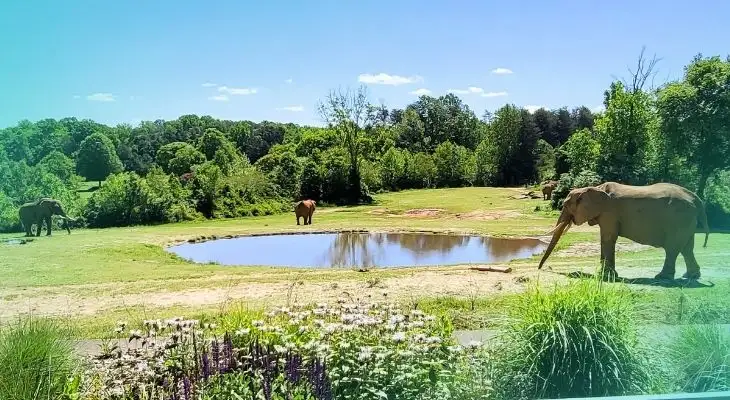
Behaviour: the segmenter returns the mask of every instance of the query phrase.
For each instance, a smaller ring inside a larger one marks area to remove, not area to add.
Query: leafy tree
[[[565,152],[570,168],[570,174],[575,175],[583,171],[595,171],[598,159],[600,155],[600,145],[589,130],[584,128],[578,131],[570,137],[566,143],[561,148]]]
[[[574,130],[574,122],[570,112],[564,107],[557,110],[556,114],[555,137],[558,146],[559,145],[566,142]]]
[[[591,110],[585,106],[575,107],[571,112],[571,117],[573,129],[577,131],[578,130],[585,129],[592,130],[594,125],[594,116]]]
[[[112,174],[122,171],[122,164],[110,139],[101,133],[93,133],[81,142],[77,158],[77,170],[80,175],[91,181],[98,181],[100,186],[102,181]]]
[[[404,154],[404,152],[392,146],[381,158],[380,163],[380,176],[383,187],[389,190],[395,190],[402,189],[401,185],[406,173],[406,160]]]
[[[428,151],[432,151],[440,144],[448,141],[469,149],[475,149],[481,139],[479,121],[474,112],[455,95],[451,93],[437,98],[429,96],[422,96],[414,103],[406,108],[411,109],[417,113],[424,127],[423,142]],[[417,132],[413,139],[418,139]],[[401,117],[405,119],[405,112]],[[418,147],[413,150],[419,151]],[[413,122],[410,123],[413,128]]]
[[[555,151],[553,147],[543,139],[539,139],[536,144],[537,161],[536,166],[538,173],[539,179],[541,182],[547,179],[551,179],[556,176],[556,168]]]
[[[76,166],[73,160],[57,150],[54,150],[42,159],[39,164],[43,166],[46,170],[59,178],[64,182],[71,182],[76,175],[75,172]]]
[[[703,197],[710,176],[716,171],[730,167],[730,56],[726,61],[717,56],[705,58],[698,54],[686,68],[683,79],[669,84],[659,92],[658,107],[662,123],[662,131],[666,134],[668,142],[668,151],[680,153],[692,164],[696,167],[698,172],[697,193]]]
[[[331,91],[324,102],[319,103],[319,113],[327,122],[330,128],[335,130],[339,135],[342,147],[346,150],[349,157],[348,189],[346,198],[351,204],[364,200],[369,200],[369,196],[362,190],[359,168],[360,150],[360,140],[370,119],[368,113],[370,109],[365,86],[361,86],[354,92],[348,90]]]
[[[437,185],[444,187],[460,187],[469,181],[467,176],[470,154],[467,148],[463,146],[457,145],[449,141],[440,144],[435,151],[433,157],[437,173]]]
[[[434,186],[437,178],[437,168],[432,156],[424,152],[414,153],[407,165],[407,177],[410,186],[416,188],[429,188]]]
[[[606,112],[596,121],[595,128],[600,149],[596,172],[607,180],[612,180],[632,184],[645,184],[648,179],[648,169],[645,162],[651,130],[657,127],[655,114],[648,94],[640,90],[631,92],[626,90],[622,83],[614,82],[605,94],[605,100]]]
[[[161,167],[165,172],[170,172],[169,165],[170,161],[174,158],[179,150],[186,147],[193,147],[189,144],[184,142],[171,142],[160,147],[156,154],[156,161],[157,165]]]
[[[425,127],[418,114],[413,108],[407,108],[402,114],[400,121],[396,126],[397,138],[396,144],[400,147],[408,149],[416,152],[429,150],[430,148],[431,137],[425,135]]]
[[[192,145],[187,144],[177,150],[173,158],[169,160],[167,169],[162,168],[167,172],[179,176],[192,171],[195,166],[202,164],[206,161],[204,154],[193,147]]]
[[[555,147],[559,146],[560,142],[557,132],[557,127],[558,123],[556,115],[549,110],[542,108],[538,108],[533,114],[533,116],[536,126],[541,138],[547,142],[552,146]]]
[[[515,169],[510,164],[515,158],[520,146],[521,134],[523,129],[522,112],[516,106],[508,104],[496,111],[486,137],[478,150],[476,165],[477,182],[486,185],[502,186],[516,183]]]
[[[322,170],[318,165],[318,164],[311,159],[307,159],[303,165],[301,177],[300,193],[299,195],[300,199],[310,199],[319,200],[322,196],[322,192],[323,180],[322,175],[324,174]]]

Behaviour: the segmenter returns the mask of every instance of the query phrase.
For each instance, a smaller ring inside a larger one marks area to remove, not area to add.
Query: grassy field
[[[163,246],[195,238],[267,232],[361,230],[382,231],[411,231],[415,230],[465,232],[499,236],[540,236],[552,228],[557,217],[556,212],[548,211],[548,201],[510,199],[522,189],[461,188],[408,191],[378,195],[372,206],[318,208],[311,226],[297,226],[293,212],[283,215],[124,228],[74,230],[71,235],[55,230],[52,237],[41,236],[25,244],[0,243],[0,319],[8,319],[22,313],[55,315],[76,320],[84,336],[98,336],[118,319],[152,318],[183,314],[207,318],[237,310],[253,310],[290,301],[311,302],[330,300],[345,296],[385,296],[419,307],[452,315],[458,327],[469,328],[498,324],[514,295],[530,284],[548,285],[574,279],[566,275],[578,271],[594,273],[598,262],[598,228],[585,226],[571,228],[549,262],[552,271],[537,271],[538,257],[510,262],[514,272],[508,274],[470,271],[467,266],[444,266],[398,269],[376,269],[365,272],[343,269],[314,270],[262,267],[230,267],[195,264],[180,259],[165,251]],[[724,320],[730,315],[727,293],[730,285],[726,272],[730,262],[730,234],[711,234],[707,248],[696,245],[696,256],[703,269],[703,281],[691,288],[651,286],[638,279],[631,284],[647,321],[675,323],[687,318]],[[631,278],[650,278],[660,270],[664,255],[663,250],[642,248],[622,239],[617,260],[619,275]],[[678,277],[683,273],[684,263],[680,256],[677,267]],[[21,235],[0,235],[2,242]]]

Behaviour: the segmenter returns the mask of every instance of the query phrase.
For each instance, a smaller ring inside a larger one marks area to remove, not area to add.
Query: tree
[[[77,170],[80,175],[91,181],[98,181],[100,186],[102,181],[106,179],[109,175],[122,171],[122,164],[116,153],[113,143],[108,137],[100,133],[93,133],[84,139],[80,145],[77,158]]]
[[[363,191],[361,185],[361,179],[359,171],[360,141],[369,119],[368,112],[371,108],[367,98],[367,90],[365,86],[360,86],[356,91],[346,90],[331,90],[325,100],[318,105],[319,112],[330,128],[335,130],[340,138],[341,144],[345,149],[349,157],[348,199],[352,204],[369,198]]]
[[[682,80],[670,83],[660,91],[658,102],[659,114],[661,118],[662,131],[666,134],[670,152],[680,152],[692,164],[696,166],[699,175],[696,189],[699,196],[703,196],[710,176],[718,170],[730,167],[730,58],[723,60],[717,56],[707,58],[697,55],[687,67]]]
[[[55,175],[63,181],[67,183],[70,182],[75,175],[76,166],[73,160],[57,150],[54,150],[42,159],[39,164],[43,166],[51,173]],[[76,176],[77,180],[78,176]]]
[[[186,144],[186,145],[177,150],[173,158],[169,162],[165,172],[171,173],[179,177],[180,176],[193,170],[194,166],[202,164],[206,161],[204,154],[193,147],[192,145]]]
[[[574,133],[562,147],[567,157],[570,167],[570,172],[574,177],[583,171],[595,171],[600,149],[599,144],[588,129],[584,128]]]
[[[556,134],[557,120],[556,115],[549,110],[543,108],[539,108],[532,114],[539,133],[542,139],[549,143],[551,146],[555,147],[559,146],[559,139],[557,133]]]
[[[184,142],[171,142],[160,147],[156,154],[156,162],[158,166],[162,168],[166,172],[170,172],[169,167],[170,162],[176,155],[179,150],[186,147],[193,147],[189,144]]]

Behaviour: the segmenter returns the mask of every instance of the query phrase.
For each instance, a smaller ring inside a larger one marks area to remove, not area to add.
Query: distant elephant
[[[704,228],[705,237],[703,247],[706,247],[709,234],[709,228],[703,201],[694,193],[680,186],[667,183],[660,183],[644,186],[634,186],[610,182],[606,182],[597,186],[579,188],[571,190],[564,200],[562,211],[552,232],[553,236],[540,262],[538,269],[542,267],[562,235],[572,224],[581,225],[586,222],[591,226],[598,224],[600,228],[602,274],[616,277],[615,264],[615,244],[619,236],[626,238],[638,243],[665,249],[665,258],[662,270],[654,279],[674,279],[677,255],[682,254],[686,265],[686,272],[683,277],[689,279],[700,279],[700,268],[693,253],[696,228],[699,222]]]
[[[300,217],[304,217],[304,225],[311,225],[312,221],[312,216],[316,208],[316,201],[307,199],[309,200],[303,200],[296,203],[294,210],[296,215],[297,221],[297,225],[300,225],[299,221]]]
[[[33,224],[37,224],[36,236],[40,236],[44,221],[47,227],[47,236],[51,236],[52,224],[52,215],[60,215],[64,220],[64,226],[70,235],[70,229],[69,222],[75,221],[72,218],[68,217],[64,211],[60,202],[50,198],[42,198],[36,201],[27,203],[20,206],[19,211],[20,220],[26,232],[25,236],[33,236],[32,229]]]
[[[551,198],[552,193],[555,189],[557,187],[558,181],[554,181],[550,180],[543,183],[541,187],[541,190],[543,194],[543,199],[546,200],[550,200]]]

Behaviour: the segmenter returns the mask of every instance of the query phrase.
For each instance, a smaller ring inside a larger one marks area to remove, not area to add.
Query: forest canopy
[[[604,93],[604,108],[597,113],[585,106],[530,111],[510,103],[480,118],[455,93],[437,97],[424,95],[401,110],[370,103],[366,88],[330,92],[320,103],[319,111],[328,123],[324,128],[286,123],[219,120],[208,116],[184,115],[174,120],[143,121],[136,126],[125,124],[110,126],[86,119],[68,118],[21,121],[15,126],[0,130],[0,231],[20,231],[17,207],[42,196],[60,199],[68,212],[90,228],[171,222],[200,218],[218,218],[273,214],[290,210],[292,202],[307,197],[331,204],[368,203],[377,192],[436,187],[533,185],[550,178],[562,181],[556,193],[563,193],[581,183],[607,180],[640,185],[661,182],[677,183],[697,192],[707,203],[712,226],[728,225],[730,210],[730,58],[697,56],[687,65],[681,78],[650,90],[645,88],[647,70],[639,70],[630,82],[614,81]],[[560,208],[559,197],[552,206]]]

